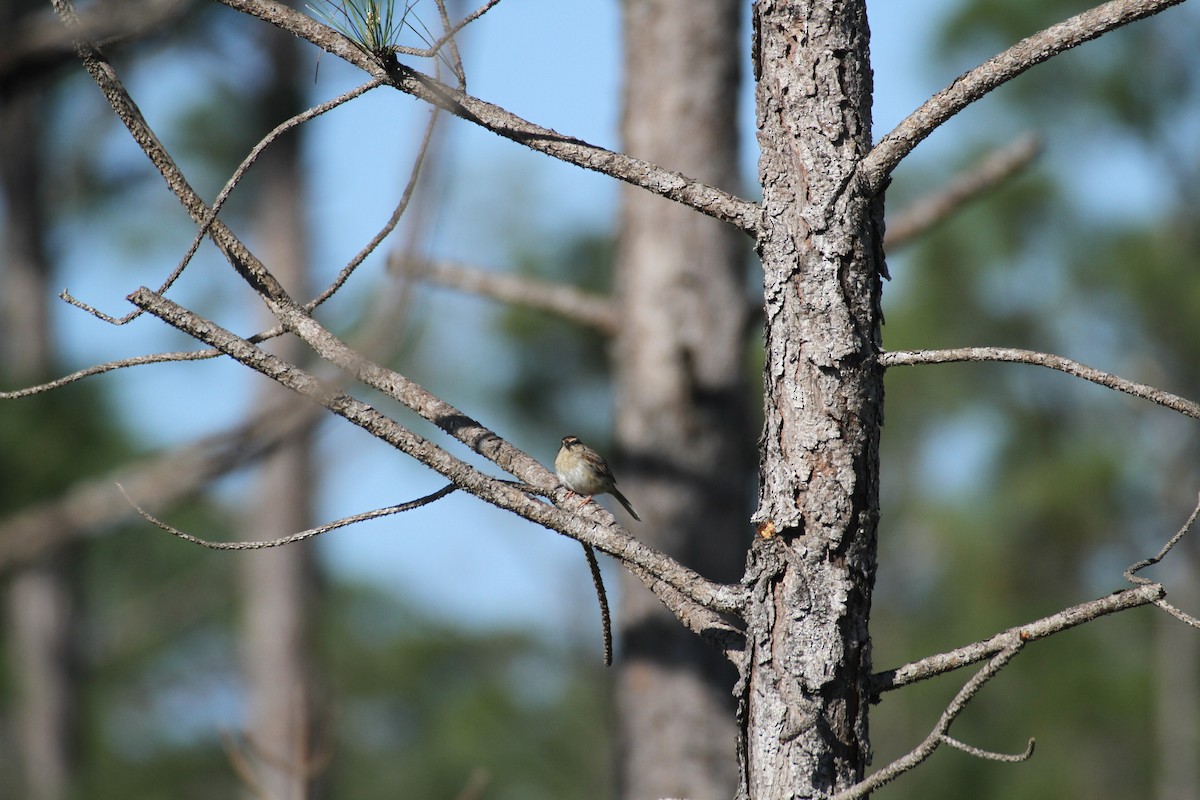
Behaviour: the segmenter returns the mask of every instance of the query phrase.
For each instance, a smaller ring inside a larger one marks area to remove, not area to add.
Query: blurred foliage
[[[496,327],[519,354],[505,380],[502,399],[518,416],[518,420],[541,431],[567,431],[605,450],[610,431],[606,415],[579,413],[583,409],[607,408],[612,401],[606,364],[608,341],[605,335],[552,314],[513,305],[498,313]],[[586,233],[540,251],[517,246],[510,259],[519,274],[540,281],[569,284],[604,298],[610,297],[614,243],[610,237]]]
[[[967,114],[981,119],[959,142],[953,167],[961,169],[1012,131],[1030,128],[1047,136],[1048,150],[1032,171],[958,213],[894,261],[894,282],[885,288],[885,343],[890,350],[995,345],[1053,352],[1193,398],[1200,397],[1200,342],[1195,326],[1200,298],[1200,218],[1193,191],[1200,173],[1200,150],[1180,153],[1178,125],[1199,98],[1200,71],[1191,57],[1195,29],[1168,11],[1038,67]],[[872,626],[877,670],[947,650],[1123,587],[1121,569],[1158,549],[1186,517],[1200,484],[1194,423],[1170,412],[1041,368],[1019,365],[959,364],[892,369],[887,376],[880,567]],[[1200,710],[1159,700],[1174,688],[1156,683],[1156,638],[1192,634],[1145,608],[1032,645],[980,694],[950,732],[971,745],[1017,753],[1035,736],[1038,749],[1029,764],[1002,766],[947,749],[879,794],[884,797],[1115,798],[1151,796],[1163,773],[1154,710],[1164,706],[1195,720]],[[1078,3],[974,0],[953,11],[942,28],[940,62],[963,70],[1041,28],[1083,9]],[[885,696],[871,718],[878,767],[922,740],[972,669]],[[1081,169],[1100,172],[1117,160],[1136,165],[1163,211],[1114,219],[1105,207],[1120,207],[1121,199],[1089,196],[1096,183],[1061,166],[1078,140],[1105,143]],[[910,175],[904,180],[935,185],[928,176]],[[897,195],[920,194],[898,182]]]

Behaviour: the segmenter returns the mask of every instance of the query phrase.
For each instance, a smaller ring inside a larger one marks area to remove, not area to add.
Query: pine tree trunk
[[[250,705],[248,733],[263,797],[299,800],[312,797],[319,759],[313,755],[317,740],[314,681],[311,663],[318,592],[317,569],[311,541],[242,555],[244,610],[242,645]],[[306,232],[300,141],[295,135],[284,137],[262,156],[256,170],[261,194],[256,211],[260,244],[257,251],[293,297],[307,297],[309,242]],[[278,538],[311,527],[314,486],[312,443],[308,432],[263,460],[252,508],[247,517],[255,539]],[[304,80],[296,41],[290,37],[269,36],[274,75],[264,92],[261,125],[265,130],[303,108],[297,81]],[[269,344],[268,348],[291,361],[302,358],[303,344],[290,337]],[[281,386],[270,384],[259,395],[259,404],[276,405],[297,399]]]
[[[745,259],[749,243],[742,232],[640,189],[623,189],[617,272],[623,324],[617,342],[617,440],[624,459],[617,472],[644,521],[630,524],[634,534],[714,579],[737,581],[750,531],[752,442],[745,363],[747,315]],[[736,788],[736,730],[732,691],[737,676],[726,660],[682,627],[637,580],[624,573],[618,619],[620,638],[617,682],[620,795],[629,798],[687,797],[691,800],[728,799]],[[625,71],[622,130],[625,151],[733,191],[738,188],[735,114],[743,50],[740,3],[731,0],[625,0],[624,11]]]
[[[75,580],[76,547],[62,547],[12,576],[6,587],[7,623],[13,683],[16,689],[14,741],[20,757],[21,775],[10,778],[10,788],[22,787],[22,796],[35,800],[58,800],[68,795],[75,767],[75,745],[78,712],[77,669],[78,613]],[[27,385],[47,378],[54,370],[55,349],[47,298],[51,297],[51,267],[45,246],[46,235],[40,186],[41,148],[45,138],[45,86],[29,85],[6,96],[0,112],[0,193],[3,197],[4,222],[0,258],[4,289],[0,294],[0,366],[7,385]],[[21,9],[14,7],[0,12],[0,23],[16,25]]]
[[[757,113],[764,228],[757,246],[763,262],[766,324],[765,421],[761,444],[760,504],[754,518],[759,530],[749,560],[752,598],[748,620],[749,672],[742,684],[739,717],[743,727],[741,796],[752,798],[819,797],[860,779],[869,760],[866,688],[871,666],[867,624],[875,572],[878,510],[878,447],[882,402],[882,375],[878,360],[882,203],[864,195],[854,169],[871,145],[869,39],[864,2],[821,3],[760,0],[756,5]]]

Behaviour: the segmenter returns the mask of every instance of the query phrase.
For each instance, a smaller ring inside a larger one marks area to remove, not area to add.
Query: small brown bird
[[[588,497],[584,504],[591,501],[594,495],[607,493],[615,497],[634,519],[640,521],[639,517],[623,494],[616,487],[616,480],[605,459],[574,436],[565,436],[562,440],[562,446],[555,459],[555,467],[558,478],[571,492]]]

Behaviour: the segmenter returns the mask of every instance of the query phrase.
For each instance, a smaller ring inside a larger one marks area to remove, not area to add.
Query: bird
[[[562,437],[562,446],[555,459],[555,468],[557,476],[570,492],[587,496],[584,505],[592,500],[594,495],[607,493],[616,498],[635,520],[640,521],[640,518],[624,495],[616,487],[616,480],[608,464],[602,456],[579,440],[575,435]]]

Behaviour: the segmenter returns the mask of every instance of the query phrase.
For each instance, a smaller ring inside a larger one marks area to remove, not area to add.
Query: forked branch
[[[948,731],[953,722],[962,712],[973,697],[1022,649],[1024,642],[1018,640],[992,657],[988,664],[969,680],[946,708],[935,727],[920,745],[906,755],[879,770],[861,782],[833,796],[834,800],[853,800],[864,797],[927,760],[940,745],[945,743],[983,758],[1006,761],[1023,761],[1032,756],[1035,741],[1030,739],[1024,753],[1012,755],[995,753],[966,745],[948,736]]]
[[[1154,604],[1167,593],[1160,584],[1148,583],[1065,609],[1054,614],[1004,631],[984,640],[912,662],[897,668],[878,673],[871,678],[871,698],[876,702],[882,693],[950,672],[987,659],[1017,644],[1042,639],[1110,614],[1145,605]]]

